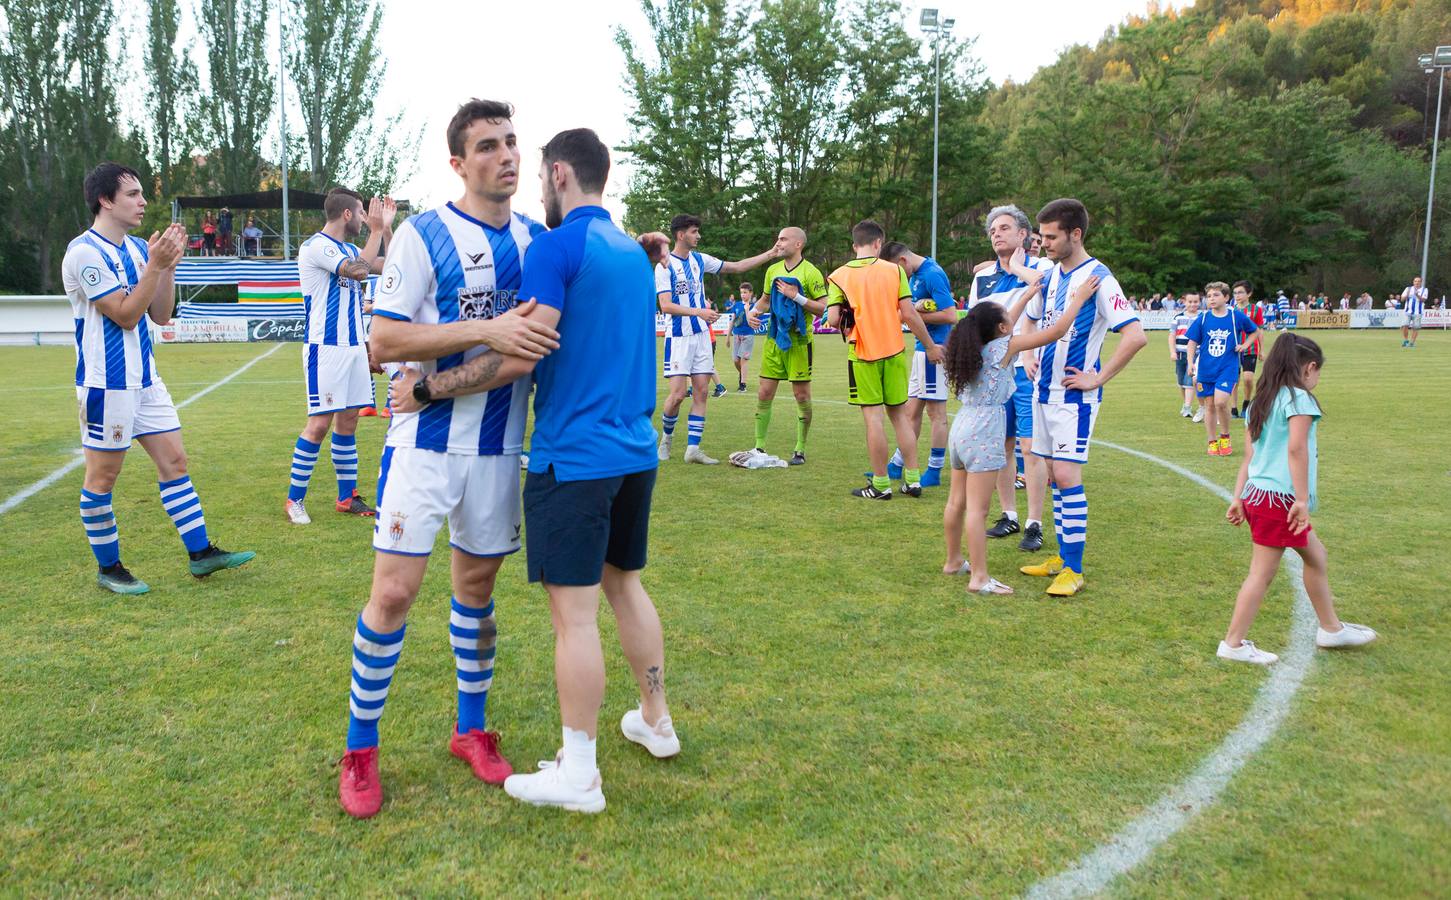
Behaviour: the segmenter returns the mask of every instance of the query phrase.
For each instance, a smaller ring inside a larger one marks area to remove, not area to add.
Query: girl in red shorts
[[[1313,394],[1323,365],[1323,353],[1313,340],[1289,332],[1276,340],[1265,362],[1257,394],[1248,414],[1248,450],[1241,464],[1233,500],[1226,515],[1232,525],[1248,522],[1254,547],[1249,571],[1239,591],[1229,628],[1216,653],[1220,658],[1263,665],[1272,664],[1279,658],[1245,639],[1287,547],[1296,551],[1304,563],[1304,585],[1319,620],[1315,644],[1323,648],[1358,646],[1374,641],[1377,633],[1365,626],[1341,622],[1336,613],[1328,581],[1326,548],[1312,529],[1309,514],[1317,509],[1317,427],[1322,412]]]

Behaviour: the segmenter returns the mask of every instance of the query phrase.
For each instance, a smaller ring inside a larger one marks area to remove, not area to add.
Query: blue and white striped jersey
[[[697,309],[704,309],[708,307],[703,279],[704,275],[719,272],[723,265],[722,261],[710,255],[692,251],[685,259],[672,254],[667,254],[665,261],[655,267],[656,294],[668,293],[676,304]],[[709,327],[701,318],[694,316],[670,316],[668,335],[676,337],[704,332]]]
[[[1412,286],[1408,286],[1403,291],[1401,296],[1404,312],[1408,317],[1424,315],[1424,303],[1428,295],[1428,289],[1424,287],[1418,289]]]
[[[149,258],[147,243],[129,234],[120,245],[114,244],[92,228],[69,243],[62,265],[63,286],[72,304],[77,354],[75,385],[109,389],[137,389],[150,386],[157,375],[148,320],[144,318],[132,329],[123,328],[99,311],[94,302],[104,298],[128,294],[138,283]]]
[[[982,300],[991,300],[1009,308],[1019,300],[1027,284],[1004,268],[998,260],[993,265],[974,274],[969,291],[968,302],[969,310]],[[1028,302],[1023,314],[1015,324],[1013,335],[1021,335],[1025,330],[1025,321],[1039,321],[1043,314],[1043,292],[1041,288],[1038,296]],[[1049,259],[1028,256],[1024,262],[1027,267],[1047,272],[1055,266]],[[1025,364],[1025,356],[1030,354],[1018,353],[1014,359],[1014,368],[1022,368]],[[1045,277],[1042,289],[1047,289]],[[1042,353],[1041,349],[1030,353]]]
[[[307,344],[335,346],[358,346],[366,341],[362,318],[362,308],[365,292],[365,284],[338,274],[338,268],[346,261],[360,256],[360,250],[353,244],[339,241],[319,231],[302,243],[297,254],[300,285],[304,303],[305,328],[304,339]]]
[[[1051,327],[1068,304],[1072,289],[1086,279],[1095,275],[1101,278],[1094,299],[1084,303],[1072,325],[1061,339],[1043,348],[1037,396],[1042,403],[1096,403],[1102,400],[1102,387],[1088,392],[1063,387],[1066,368],[1073,368],[1082,371],[1099,371],[1101,349],[1108,330],[1116,331],[1138,319],[1116,279],[1107,267],[1092,256],[1067,273],[1056,264],[1049,273],[1044,290],[1045,304],[1042,327]]]
[[[541,224],[515,212],[507,226],[498,229],[471,217],[449,203],[408,219],[395,234],[374,299],[374,315],[415,323],[434,324],[493,318],[511,311],[517,304],[524,256],[532,239],[546,230]],[[531,379],[522,379],[485,393],[434,401],[418,413],[396,413],[388,430],[386,445],[471,455],[517,454],[521,451]],[[481,345],[466,352],[413,364],[427,374],[451,368],[488,351]]]

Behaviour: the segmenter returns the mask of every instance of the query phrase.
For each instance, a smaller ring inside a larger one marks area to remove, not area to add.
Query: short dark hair
[[[702,225],[700,218],[696,216],[688,214],[679,214],[672,218],[670,225],[670,229],[672,238],[677,237],[680,232],[688,230],[693,227],[698,228]]]
[[[1247,280],[1238,280],[1233,283],[1232,287],[1236,288],[1243,287],[1245,290],[1247,295],[1253,295],[1253,285]]]
[[[853,247],[865,246],[885,238],[885,232],[882,226],[874,220],[864,219],[856,224],[852,229],[851,236]]]
[[[1089,218],[1087,210],[1079,200],[1071,198],[1061,198],[1049,202],[1038,212],[1037,219],[1039,224],[1058,224],[1066,231],[1080,229],[1086,238],[1089,225]]]
[[[748,289],[754,292],[754,288],[750,282],[744,282],[739,285],[739,289]]]
[[[895,262],[903,256],[911,251],[907,245],[899,241],[892,241],[886,243],[879,254],[880,258],[889,260]]]
[[[140,183],[141,179],[140,174],[134,169],[118,163],[107,161],[99,164],[86,175],[83,186],[85,200],[93,215],[99,215],[102,199],[114,201],[116,193],[120,190],[120,181],[127,176],[134,178]]]
[[[484,100],[473,98],[461,105],[451,120],[447,128],[447,143],[452,156],[461,158],[465,156],[464,137],[466,131],[473,122],[482,119],[492,122],[511,120],[515,111],[512,104],[500,101]]]
[[[344,212],[353,208],[353,202],[364,203],[363,195],[356,191],[341,187],[333,187],[325,196],[323,208],[326,220],[330,222],[340,218]]]
[[[559,132],[542,149],[543,160],[546,164],[560,162],[568,164],[574,172],[578,186],[582,191],[594,193],[603,191],[611,164],[609,150],[593,130],[586,128],[578,128]]]

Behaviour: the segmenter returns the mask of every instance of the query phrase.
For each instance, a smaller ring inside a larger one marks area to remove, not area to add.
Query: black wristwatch
[[[412,395],[415,401],[421,404],[425,405],[431,402],[432,398],[432,394],[427,382],[427,375],[417,381],[413,386],[412,391]]]

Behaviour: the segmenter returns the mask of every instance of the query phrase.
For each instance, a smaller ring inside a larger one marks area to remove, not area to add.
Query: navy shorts
[[[605,563],[627,572],[645,568],[651,499],[656,476],[656,469],[610,478],[561,482],[556,480],[552,466],[545,473],[528,472],[522,496],[526,531],[528,581],[565,586],[587,586],[600,584]]]

